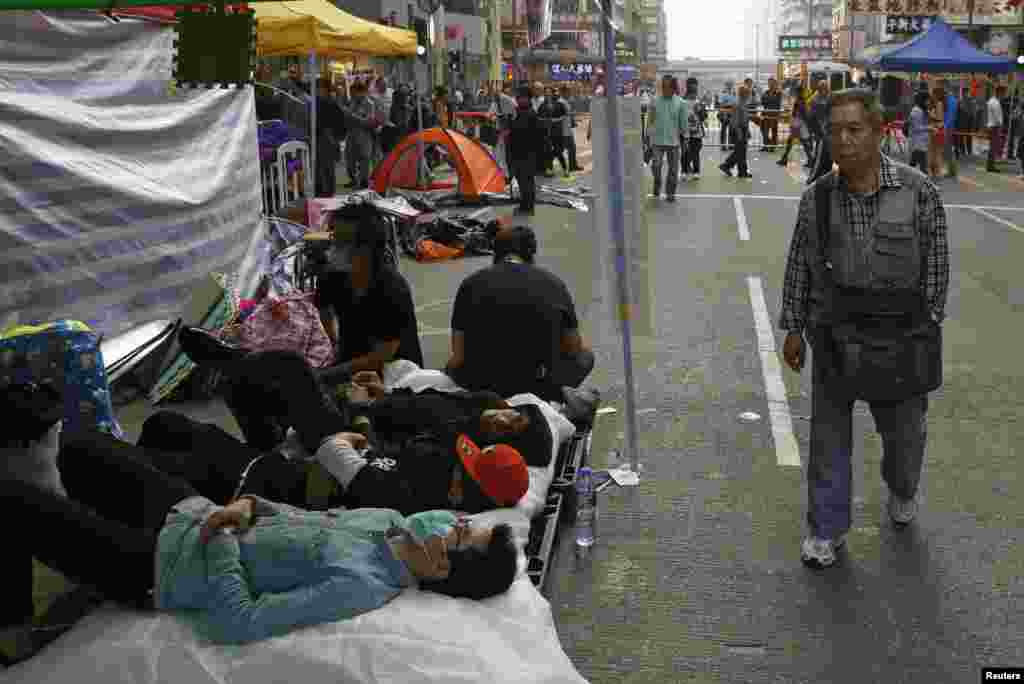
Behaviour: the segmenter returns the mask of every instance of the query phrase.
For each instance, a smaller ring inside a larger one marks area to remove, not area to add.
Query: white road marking
[[[1018,232],[1024,233],[1024,229],[1011,222],[997,216],[984,209],[973,206],[972,210],[976,213],[995,222],[999,223]]]
[[[733,200],[736,214],[739,236],[742,241],[750,241],[750,235],[747,221],[741,199],[740,197],[734,197]]]
[[[801,196],[773,195],[760,195],[746,194],[740,195],[726,194],[697,193],[693,194],[677,194],[676,197],[680,199],[709,199],[726,200],[738,197],[747,200],[770,200],[799,201]],[[954,204],[945,204],[945,208],[952,209],[1024,212],[1024,207],[984,205]]]
[[[779,357],[776,351],[774,333],[767,309],[760,277],[747,276],[758,342],[758,347],[766,390],[771,428],[777,456],[777,463],[781,466],[801,466],[799,447],[796,441]]]

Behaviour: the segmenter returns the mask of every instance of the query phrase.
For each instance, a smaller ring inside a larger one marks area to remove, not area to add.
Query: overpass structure
[[[658,66],[658,78],[666,74],[681,78],[694,77],[700,81],[702,90],[709,88],[714,91],[718,90],[727,82],[739,83],[746,78],[755,78],[762,85],[766,83],[768,78],[776,75],[778,60],[764,59],[756,61],[749,59],[729,60],[701,59],[672,60]]]
[[[725,77],[740,75],[744,78],[759,73],[766,79],[766,74],[775,74],[777,67],[777,60],[764,59],[757,61],[744,59],[740,60],[702,60],[694,59],[669,61],[659,66],[658,75],[668,74],[679,76],[684,74],[688,76]]]

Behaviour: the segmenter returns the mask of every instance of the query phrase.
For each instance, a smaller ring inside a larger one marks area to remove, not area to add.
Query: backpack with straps
[[[832,292],[831,298],[836,317],[832,324],[812,337],[816,360],[827,364],[826,375],[842,383],[853,398],[870,401],[901,401],[933,391],[942,385],[942,343],[941,326],[928,315],[924,303],[924,292],[920,293],[921,312],[888,314],[870,308],[878,302],[879,293],[870,293],[860,288],[843,287],[835,283],[828,251],[830,233],[832,188],[835,175],[831,172],[818,180],[814,188],[819,256],[823,264],[824,288]],[[926,250],[921,249],[921,269],[926,269]]]

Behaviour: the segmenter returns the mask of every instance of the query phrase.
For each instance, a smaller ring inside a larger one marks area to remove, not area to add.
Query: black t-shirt
[[[505,398],[525,391],[543,395],[547,388],[546,378],[559,354],[564,331],[578,329],[578,321],[572,299],[565,284],[554,274],[535,265],[504,262],[487,267],[465,279],[458,290],[454,304],[451,328],[464,334],[465,360],[458,372],[458,384],[469,390],[491,389]]]
[[[453,470],[457,463],[455,448],[456,434],[450,434],[450,445],[434,438],[422,438],[408,441],[400,445],[383,445],[366,453],[367,465],[361,469],[349,485],[341,501],[347,508],[372,507],[394,509],[407,516],[418,512],[451,509],[448,496]]]
[[[332,305],[338,317],[340,332],[340,361],[348,361],[371,352],[375,342],[399,339],[400,345],[394,358],[408,360],[422,367],[424,362],[418,334],[418,325],[410,287],[402,275],[393,269],[382,269],[369,290],[361,299],[354,301],[348,274],[333,272],[325,274],[320,285],[321,301]]]
[[[485,436],[479,433],[481,415],[486,409],[495,407],[500,398],[496,393],[487,391],[448,393],[430,390],[415,394],[408,390],[397,390],[372,403],[366,411],[372,421],[375,436],[380,442],[400,444],[414,438],[432,438],[443,446],[451,435],[465,433],[480,447],[504,443],[516,448],[529,466],[547,467],[551,459],[553,438],[550,425],[539,407],[529,404],[517,406],[515,410],[527,416],[530,424],[522,433],[512,436]]]

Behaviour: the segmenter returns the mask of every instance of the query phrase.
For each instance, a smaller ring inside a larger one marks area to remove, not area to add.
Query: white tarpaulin
[[[125,18],[116,23],[96,13],[75,11],[43,12],[5,12],[0,21],[0,324],[71,317],[86,322],[110,336],[152,319],[177,318],[196,280],[212,271],[233,272],[260,224],[261,196],[254,99],[251,89],[171,90],[174,29],[141,19]]]

